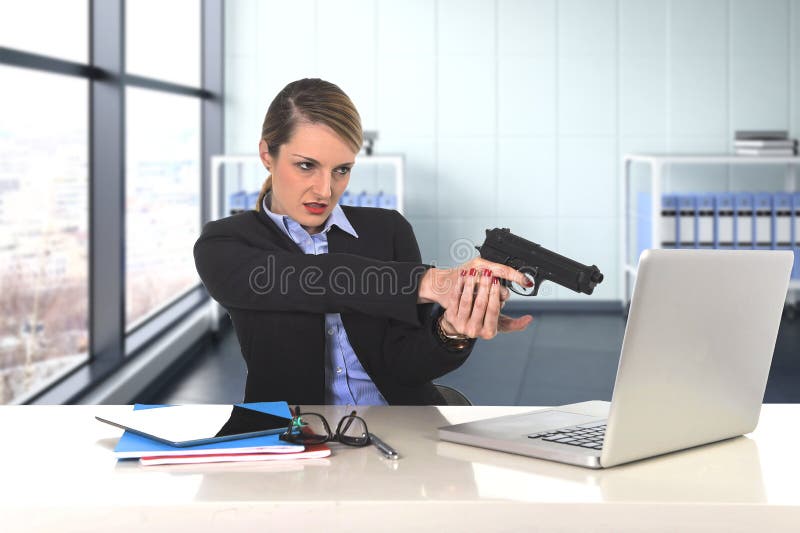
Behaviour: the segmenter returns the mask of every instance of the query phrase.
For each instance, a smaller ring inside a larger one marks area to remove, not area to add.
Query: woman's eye
[[[313,165],[312,163],[308,162],[300,162],[296,165],[299,167],[303,170],[310,170]],[[308,166],[303,166],[306,165]]]
[[[341,168],[337,169],[337,173],[341,175],[346,175],[350,170],[350,168],[348,167],[339,167]]]

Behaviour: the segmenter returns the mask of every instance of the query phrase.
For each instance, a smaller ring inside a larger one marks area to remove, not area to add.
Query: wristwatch
[[[470,345],[473,339],[465,335],[459,334],[451,335],[446,333],[442,327],[441,322],[443,315],[440,315],[434,322],[434,327],[437,336],[441,343],[447,347],[454,350],[462,350]]]

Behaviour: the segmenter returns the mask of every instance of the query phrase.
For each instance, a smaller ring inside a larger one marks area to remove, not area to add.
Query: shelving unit
[[[366,155],[361,153],[356,156],[354,168],[348,189],[355,185],[360,188],[364,187],[364,183],[372,180],[374,184],[382,180],[378,174],[382,166],[391,167],[393,171],[393,192],[396,196],[397,202],[396,210],[402,214],[403,210],[405,159],[403,155]],[[222,171],[223,165],[229,164],[254,165],[258,169],[258,173],[265,176],[265,172],[259,157],[255,155],[217,155],[211,157],[211,166],[208,201],[208,212],[212,221],[227,215],[224,211],[227,202],[221,202],[221,195],[225,188],[226,175]],[[215,301],[211,300],[209,308],[212,330],[217,331],[220,307]],[[372,170],[373,176],[367,176]]]
[[[800,156],[779,156],[695,155],[646,154],[626,154],[623,158],[623,182],[621,188],[620,207],[621,211],[620,224],[621,259],[620,280],[621,300],[625,309],[629,301],[634,280],[637,270],[637,264],[631,264],[631,253],[635,244],[632,240],[631,220],[636,221],[636,213],[632,213],[632,167],[634,163],[641,163],[649,166],[650,172],[642,190],[649,189],[651,218],[650,223],[650,243],[653,248],[662,247],[661,226],[658,222],[662,211],[661,199],[665,189],[666,181],[665,170],[668,165],[781,165],[785,167],[784,182],[784,192],[798,192],[798,175],[797,168],[800,164]],[[800,280],[792,279],[789,286],[788,301],[794,305],[797,300],[797,293],[800,288]]]

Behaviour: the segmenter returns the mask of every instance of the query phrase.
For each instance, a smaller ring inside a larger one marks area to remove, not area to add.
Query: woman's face
[[[278,157],[272,158],[268,152],[266,142],[262,140],[259,148],[262,162],[272,175],[272,189],[271,212],[287,215],[298,222],[311,234],[319,233],[324,228],[324,223],[348,185],[351,169],[354,164],[356,153],[328,126],[321,124],[299,123],[289,141],[280,147]]]

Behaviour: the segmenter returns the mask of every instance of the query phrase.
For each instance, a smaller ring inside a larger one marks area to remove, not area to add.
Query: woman
[[[477,258],[454,269],[437,269],[422,264],[418,246],[410,224],[395,210],[341,206],[337,204],[349,181],[350,172],[362,144],[361,118],[351,101],[336,85],[317,79],[303,79],[288,84],[273,100],[264,119],[259,150],[262,162],[271,175],[265,180],[255,209],[206,224],[194,248],[196,268],[210,295],[229,311],[248,368],[245,401],[285,400],[291,404],[441,404],[445,402],[430,381],[457,368],[467,359],[477,337],[491,339],[499,331],[523,330],[533,318],[529,316],[514,319],[498,314],[509,290],[498,284],[498,278],[529,284],[525,276],[513,269]]]

